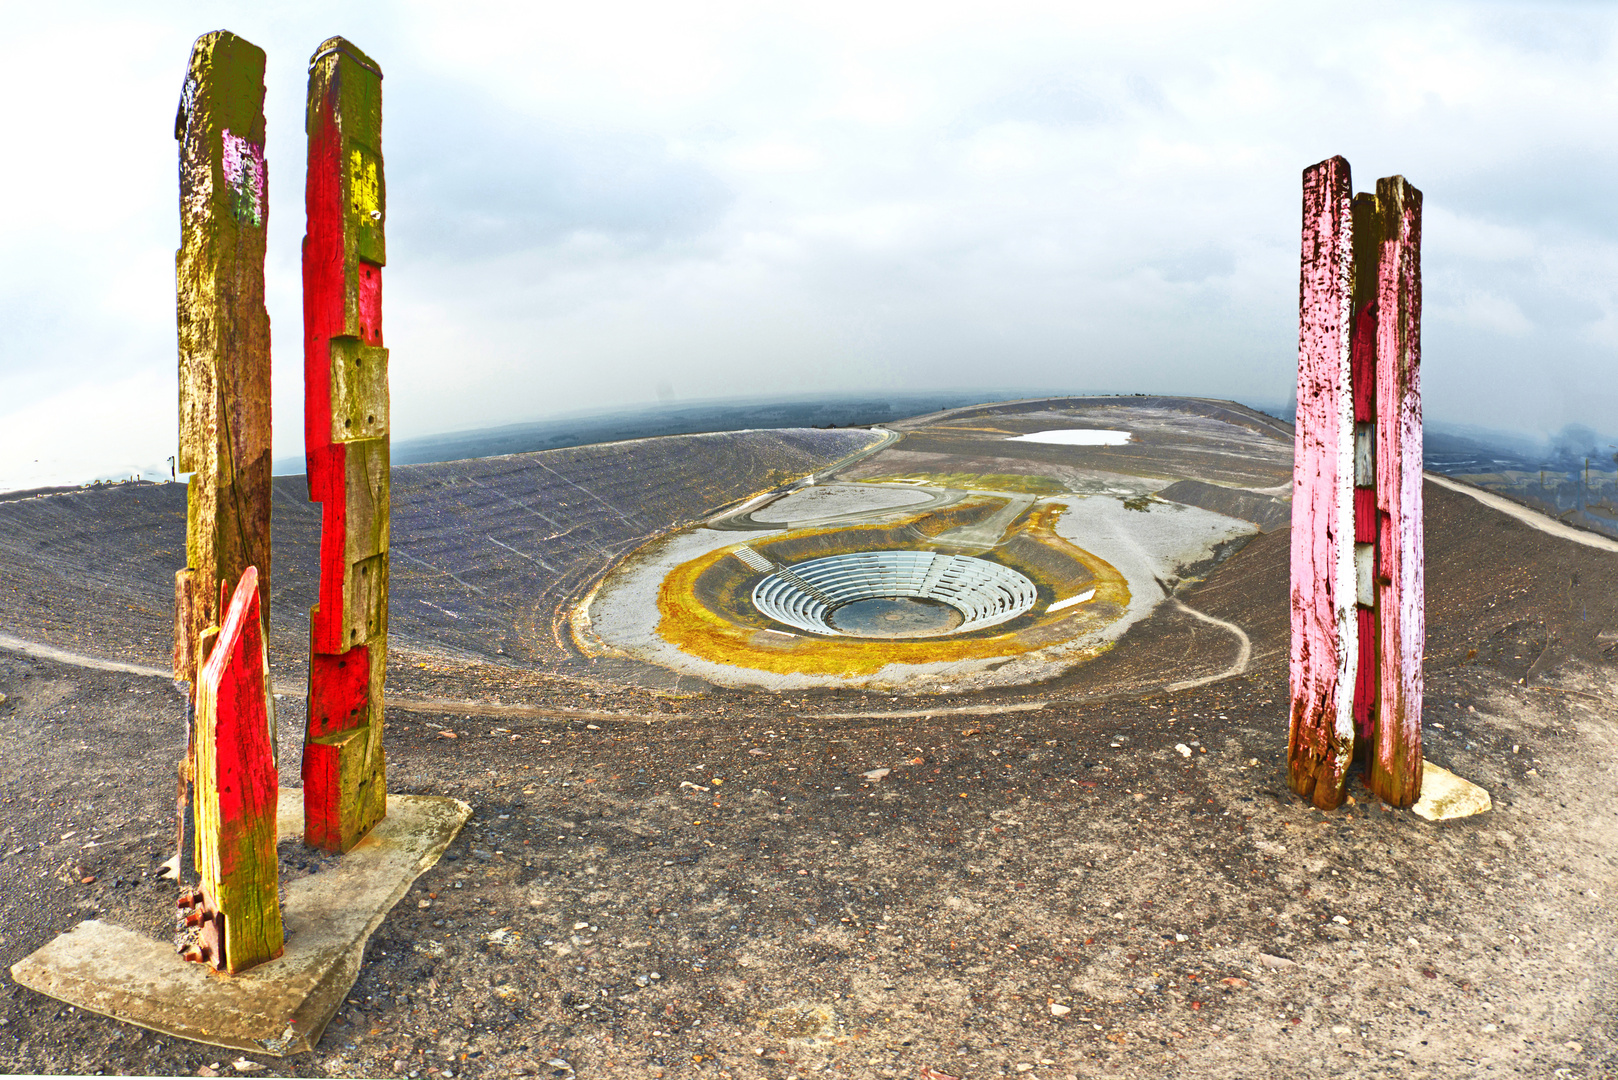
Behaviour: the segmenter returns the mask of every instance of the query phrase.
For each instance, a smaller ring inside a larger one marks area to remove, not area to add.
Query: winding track
[[[1250,662],[1252,650],[1251,641],[1245,630],[1235,623],[1223,620],[1190,607],[1172,595],[1170,599],[1177,609],[1197,619],[1231,632],[1239,641],[1238,656],[1231,666],[1222,672],[1196,679],[1172,683],[1162,687],[1165,692],[1176,692],[1199,687],[1245,674]]]
[[[583,719],[596,720],[650,722],[669,718],[661,714],[589,711],[438,698],[422,698],[388,695],[385,706],[407,712],[433,714],[456,713],[496,718],[516,718],[565,722]],[[172,671],[100,658],[27,641],[8,635],[0,635],[0,650],[76,667],[172,681]],[[284,683],[272,683],[272,692],[279,698],[305,699],[307,694],[305,687]]]
[[[1618,541],[1589,531],[1575,528],[1540,512],[1501,496],[1429,471],[1423,474],[1427,480],[1447,489],[1467,495],[1486,506],[1506,514],[1538,530],[1561,539],[1567,540],[1600,550],[1618,553]]]

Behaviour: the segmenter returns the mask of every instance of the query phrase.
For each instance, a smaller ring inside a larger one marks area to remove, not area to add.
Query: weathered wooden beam
[[[386,793],[383,739],[383,694],[386,660],[389,504],[388,354],[382,339],[381,271],[385,261],[385,191],[381,142],[381,70],[344,38],[324,41],[311,59],[307,103],[308,169],[306,186],[307,232],[303,249],[305,345],[305,442],[310,499],[322,503],[319,603],[311,610],[310,690],[302,772],[305,788],[306,844],[347,852],[385,815]]]
[[[1333,809],[1342,801],[1353,750],[1353,693],[1358,661],[1353,514],[1354,414],[1350,375],[1353,247],[1352,189],[1349,164],[1338,156],[1304,170],[1297,408],[1291,542],[1291,706],[1287,779],[1294,791],[1323,809]]]
[[[1420,362],[1420,193],[1400,177],[1379,179],[1376,192],[1353,196],[1347,162],[1335,157],[1305,171],[1298,408],[1292,541],[1292,723],[1289,747],[1289,781],[1295,790],[1325,810],[1340,802],[1357,738],[1363,744],[1367,786],[1388,803],[1407,808],[1419,797],[1422,769],[1420,733],[1424,631]]]
[[[200,889],[182,902],[185,923],[200,930],[196,946],[186,957],[209,963],[216,970],[237,973],[282,954],[283,933],[278,895],[277,834],[278,777],[274,753],[275,734],[256,568],[249,566],[240,578],[221,626],[213,629],[211,649],[196,683],[195,766],[195,847]]]
[[[1381,222],[1374,193],[1356,194],[1353,204],[1353,275],[1350,380],[1355,422],[1354,545],[1356,566],[1357,664],[1353,705],[1357,762],[1363,762],[1373,734],[1378,697],[1378,660],[1375,609],[1374,573],[1377,520],[1375,459],[1377,407],[1376,400],[1378,261],[1380,257]]]
[[[187,509],[187,568],[177,573],[173,665],[174,678],[190,683],[193,706],[204,629],[221,623],[221,589],[256,566],[261,611],[267,615],[270,577],[271,463],[270,323],[264,301],[264,264],[268,208],[263,115],[265,55],[261,49],[224,30],[201,36],[193,45],[175,124],[179,150],[181,244],[176,257],[179,364],[179,471],[190,473]],[[193,774],[190,749],[180,768],[179,851],[183,882],[190,846],[186,841],[188,788]]]
[[[1420,388],[1420,255],[1422,194],[1401,176],[1378,179],[1376,192],[1380,247],[1377,275],[1376,491],[1379,516],[1376,587],[1378,623],[1379,696],[1368,785],[1380,799],[1396,806],[1409,807],[1419,799],[1422,775],[1421,714],[1424,681],[1422,664],[1425,644],[1423,499],[1423,418]]]

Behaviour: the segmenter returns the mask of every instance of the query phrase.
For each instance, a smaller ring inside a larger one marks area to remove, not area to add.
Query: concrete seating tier
[[[950,633],[967,632],[1007,621],[1031,609],[1038,596],[1033,582],[1016,570],[982,559],[930,552],[895,550],[851,553],[820,558],[780,568],[756,584],[752,597],[756,609],[774,620],[819,635],[850,636],[829,624],[832,612],[848,603],[879,598],[917,598],[945,603],[960,611],[964,621]]]

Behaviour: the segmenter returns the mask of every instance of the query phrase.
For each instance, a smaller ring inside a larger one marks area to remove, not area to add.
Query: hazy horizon
[[[421,464],[661,436],[765,428],[874,426],[938,411],[1006,401],[1050,397],[1138,397],[1134,394],[1110,395],[1082,391],[1060,394],[1027,389],[995,395],[966,390],[868,395],[849,394],[782,398],[732,397],[614,409],[586,409],[537,420],[482,428],[460,429],[395,440],[391,457],[395,465]],[[1427,430],[1428,469],[1448,473],[1464,472],[1462,463],[1493,459],[1510,468],[1573,467],[1582,458],[1592,458],[1595,471],[1618,472],[1618,433],[1605,433],[1580,425],[1567,425],[1558,432],[1535,435],[1463,424],[1428,424]],[[139,478],[160,481],[170,478],[166,461],[144,469],[113,470],[99,475],[42,484],[19,484],[0,475],[0,494],[29,490],[67,488]],[[1235,402],[1291,423],[1295,412],[1294,402]],[[305,465],[301,454],[275,458],[272,471],[279,476],[303,474]]]

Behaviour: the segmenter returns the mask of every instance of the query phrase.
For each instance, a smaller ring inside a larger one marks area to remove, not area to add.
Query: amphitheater
[[[1038,595],[1033,582],[1017,571],[982,559],[923,551],[875,551],[825,557],[788,567],[772,564],[745,546],[735,553],[750,567],[772,571],[753,589],[752,602],[767,617],[812,633],[857,636],[920,637],[988,628],[1014,618],[1033,607]],[[886,632],[861,616],[873,611],[903,627]],[[954,610],[955,619],[927,620],[925,614],[942,608]]]

